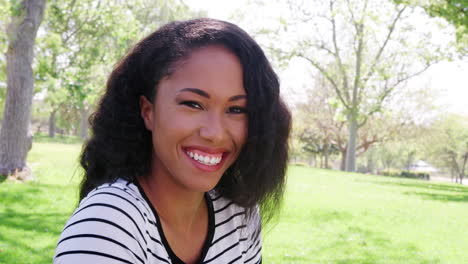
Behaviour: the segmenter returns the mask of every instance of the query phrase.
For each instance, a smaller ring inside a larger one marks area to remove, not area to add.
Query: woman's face
[[[157,180],[165,180],[185,189],[200,192],[205,192],[214,188],[227,168],[236,160],[245,142],[247,134],[246,92],[243,86],[243,74],[242,67],[237,57],[227,49],[221,46],[207,46],[195,50],[187,59],[182,62],[170,76],[161,80],[157,88],[156,97],[152,106],[143,96],[140,102],[142,115],[147,129],[152,131],[153,151],[152,177],[162,177]]]

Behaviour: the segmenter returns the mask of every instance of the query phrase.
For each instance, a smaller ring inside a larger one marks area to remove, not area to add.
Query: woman
[[[80,194],[80,204],[67,223],[59,240],[54,259],[55,263],[261,263],[261,222],[265,223],[278,211],[283,192],[288,149],[287,140],[290,128],[290,114],[280,99],[278,79],[257,43],[240,28],[230,23],[211,19],[196,19],[167,24],[141,41],[116,67],[108,80],[107,89],[91,119],[92,136],[84,147],[80,160],[85,172]]]

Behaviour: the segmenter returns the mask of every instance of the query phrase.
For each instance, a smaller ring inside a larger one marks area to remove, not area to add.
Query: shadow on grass
[[[61,213],[45,213],[41,214],[35,213],[30,214],[20,213],[8,210],[6,213],[0,214],[0,226],[4,232],[0,233],[0,240],[3,245],[3,254],[0,254],[0,263],[26,263],[31,261],[34,263],[50,263],[52,259],[57,240],[61,232],[64,223],[69,215]]]
[[[414,180],[414,182],[389,182],[373,181],[374,184],[384,185],[397,186],[415,188],[421,188],[427,190],[435,190],[439,191],[456,192],[464,193],[468,194],[468,186],[463,185],[447,184],[449,183],[444,184],[440,183],[439,184],[435,183],[421,182],[422,183],[416,182],[418,180]]]
[[[403,263],[405,259],[411,259],[412,263],[426,263],[437,264],[442,262],[438,259],[427,259],[421,254],[417,247],[409,243],[397,244],[392,242],[388,235],[383,234],[359,227],[355,226],[349,226],[347,230],[329,244],[317,249],[318,253],[328,251],[335,254],[336,258],[332,259],[327,259],[330,263],[345,264],[357,264],[392,263]]]
[[[404,194],[411,195],[415,195],[427,200],[431,200],[447,202],[468,202],[468,194],[444,194],[440,193],[420,192],[404,192]]]
[[[29,231],[34,232],[39,235],[42,233],[46,233],[51,234],[57,236],[61,233],[64,223],[71,214],[65,213],[40,213],[34,212],[29,214],[27,213],[22,213],[7,209],[5,213],[0,214],[0,226],[12,229],[29,232]]]
[[[64,207],[53,204],[64,197],[59,196],[68,193],[62,185],[42,184],[28,183],[22,184],[8,183],[2,184],[0,190],[0,231],[0,254],[0,263],[51,263],[53,252],[58,238],[66,221],[70,215],[70,211],[65,212],[60,210]]]
[[[315,211],[311,212],[310,217],[310,221],[318,223],[328,223],[334,221],[343,222],[350,221],[353,217],[350,213],[342,211],[325,211],[319,210],[321,211]]]
[[[459,185],[461,186],[446,184],[423,183],[409,182],[381,182],[375,181],[372,183],[379,185],[384,185],[391,186],[413,188],[411,189],[417,188],[422,191],[406,191],[401,193],[408,195],[418,196],[424,199],[429,200],[439,201],[446,202],[468,202],[468,186]]]
[[[20,183],[5,181],[0,187],[0,200],[2,205],[11,206],[20,205],[33,207],[42,206],[48,207],[47,201],[48,203],[52,199],[56,199],[55,195],[65,194],[70,193],[70,195],[74,196],[74,189],[78,187],[72,184],[66,185],[54,184],[40,183],[34,182]],[[71,198],[77,198],[76,196]]]

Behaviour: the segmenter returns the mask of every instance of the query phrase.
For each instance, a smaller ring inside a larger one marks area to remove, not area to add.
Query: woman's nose
[[[225,125],[221,114],[213,113],[212,114],[208,114],[200,128],[200,136],[205,139],[213,143],[218,143],[222,142],[225,138],[227,133]]]

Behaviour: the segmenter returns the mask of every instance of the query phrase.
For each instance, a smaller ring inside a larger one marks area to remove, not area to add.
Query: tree
[[[427,136],[430,141],[427,146],[433,158],[439,166],[449,169],[452,175],[455,176],[456,182],[461,184],[468,171],[468,118],[464,116],[456,115],[451,114],[444,117],[434,123],[431,129],[433,131]]]
[[[301,133],[299,138],[303,143],[303,150],[315,156],[320,156],[320,168],[330,168],[329,161],[330,156],[339,153],[339,149],[336,145],[332,143],[331,137],[326,135],[321,134],[311,129],[306,129]]]
[[[297,45],[289,45],[279,51],[286,59],[292,56],[300,57],[310,63],[330,84],[333,88],[340,105],[344,110],[348,132],[346,159],[346,170],[354,172],[356,165],[356,154],[358,143],[358,132],[368,121],[375,114],[381,111],[383,105],[393,93],[409,79],[422,73],[431,65],[442,58],[440,49],[436,44],[432,44],[430,35],[426,32],[418,33],[411,24],[410,17],[413,13],[413,9],[400,5],[396,5],[384,0],[379,1],[330,0],[326,1],[290,1],[289,8],[294,15],[291,21],[282,23],[289,38],[299,34]],[[307,36],[304,32],[310,32]]]
[[[44,29],[45,33],[40,38],[36,78],[41,91],[45,94],[44,100],[50,113],[49,122],[49,136],[54,137],[56,122],[66,116],[72,118],[67,121],[68,128],[76,131],[81,128],[81,137],[87,137],[87,121],[89,109],[92,107],[105,83],[105,77],[115,62],[126,50],[138,36],[138,21],[123,6],[114,1],[104,0],[95,1],[93,0],[73,1],[51,0],[47,9]],[[75,116],[82,116],[76,120]]]
[[[427,1],[423,0],[393,0],[397,3],[402,3],[408,6],[418,6],[422,8],[430,15],[434,17],[440,17],[444,19],[455,27],[456,31],[456,37],[459,44],[458,48],[461,55],[467,55],[468,53],[468,1],[464,0]]]
[[[44,29],[47,33],[42,36],[39,48],[39,56],[37,81],[46,95],[44,99],[48,106],[50,112],[49,135],[54,136],[55,123],[66,116],[74,120],[68,120],[69,128],[80,133],[81,137],[87,137],[88,116],[105,85],[106,77],[115,63],[135,41],[158,26],[176,18],[187,17],[191,14],[186,6],[178,0],[166,1],[160,1],[138,0],[131,3],[127,1],[101,0],[89,0],[73,1],[51,0],[48,9]],[[74,116],[81,116],[77,120]]]
[[[32,143],[32,139],[29,130],[33,89],[33,80],[32,63],[34,55],[33,52],[34,43],[39,26],[42,21],[45,7],[45,0],[23,0],[14,4],[10,23],[7,29],[8,39],[8,50],[6,54],[7,62],[7,91],[5,107],[0,135],[0,174],[5,175],[10,175],[25,170],[27,153],[31,147]]]
[[[6,56],[0,56],[0,127],[1,125],[1,119],[3,116],[4,105],[6,94]],[[8,24],[10,20],[10,2],[6,0],[0,0],[0,31],[5,33]],[[0,53],[2,54],[6,53],[7,48],[8,44],[8,39],[7,34],[0,34]]]
[[[333,88],[327,80],[322,76],[318,75],[311,84],[312,87],[307,90],[307,97],[305,101],[296,105],[294,113],[296,122],[294,128],[293,136],[302,139],[303,144],[303,148],[309,145],[308,149],[317,149],[310,146],[327,146],[328,142],[332,146],[336,147],[341,155],[341,160],[340,169],[345,170],[346,154],[348,145],[347,141],[345,109],[341,105],[334,92]],[[407,138],[414,138],[416,122],[426,122],[427,117],[423,116],[431,113],[434,103],[434,91],[424,86],[403,91],[396,93],[382,106],[381,110],[370,117],[368,122],[360,128],[358,144],[356,148],[356,156],[359,157],[363,155],[375,145],[394,140],[400,140],[403,136]]]

